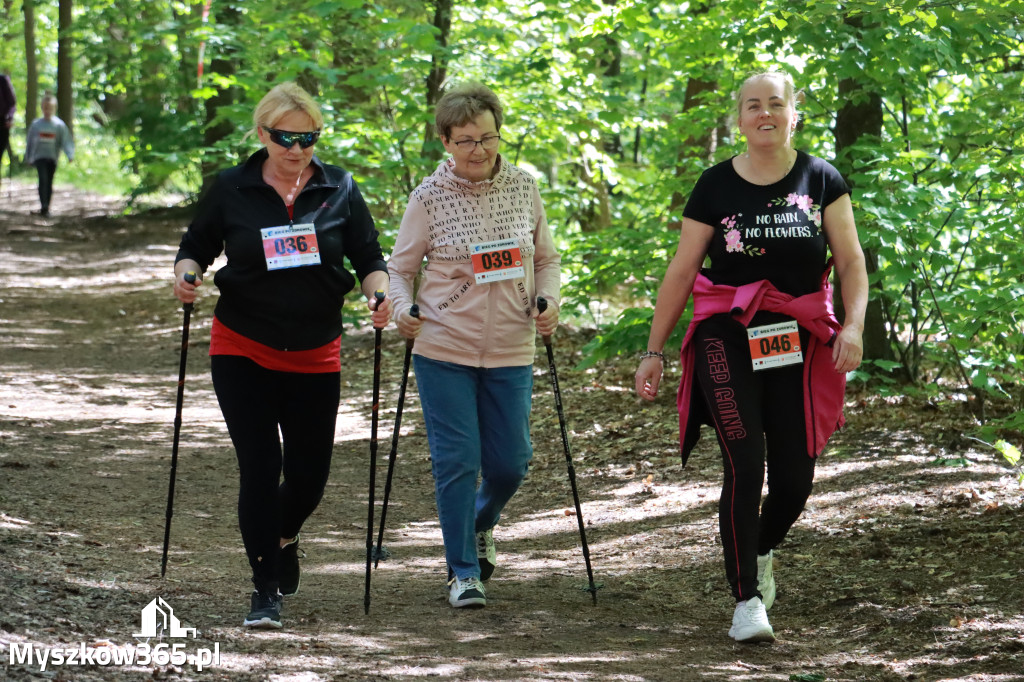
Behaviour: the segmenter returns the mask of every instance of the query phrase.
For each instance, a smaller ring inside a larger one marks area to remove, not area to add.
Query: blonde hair
[[[490,111],[494,118],[496,129],[500,131],[503,120],[503,110],[500,101],[494,92],[479,82],[467,82],[450,87],[437,103],[435,110],[435,124],[439,135],[446,140],[450,138],[452,128],[466,125],[485,112]]]
[[[245,136],[253,134],[261,127],[274,128],[274,123],[289,113],[297,111],[304,113],[311,119],[315,130],[321,130],[323,126],[323,116],[318,105],[311,95],[294,82],[284,82],[274,87],[260,100],[253,113],[254,128]]]
[[[790,75],[783,71],[767,70],[754,73],[744,80],[736,94],[736,98],[737,116],[741,115],[743,106],[743,92],[747,85],[759,80],[770,79],[774,78],[782,81],[785,102],[793,107],[797,114],[798,120],[800,115],[796,105],[804,103],[804,95],[803,91],[795,91],[794,81]]]

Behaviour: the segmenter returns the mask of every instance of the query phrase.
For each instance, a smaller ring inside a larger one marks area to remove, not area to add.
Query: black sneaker
[[[251,597],[251,610],[243,622],[243,626],[264,629],[281,629],[282,625],[280,614],[282,599],[280,594],[264,590],[254,590]]]
[[[280,549],[278,560],[279,591],[282,596],[291,596],[297,593],[300,585],[300,575],[298,541],[298,535],[292,542]]]

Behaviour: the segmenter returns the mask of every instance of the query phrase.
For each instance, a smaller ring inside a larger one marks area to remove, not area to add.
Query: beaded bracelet
[[[663,353],[658,351],[646,350],[641,353],[640,356],[641,360],[653,357],[657,357],[664,363],[665,358]]]

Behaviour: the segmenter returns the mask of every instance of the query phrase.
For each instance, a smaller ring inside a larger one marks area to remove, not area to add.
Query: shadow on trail
[[[857,409],[823,460],[809,508],[778,553],[779,598],[770,615],[780,641],[772,646],[739,646],[726,636],[733,605],[723,577],[717,520],[720,456],[707,434],[686,470],[679,467],[672,400],[639,407],[630,395],[631,366],[610,364],[596,373],[574,372],[582,340],[572,329],[560,329],[556,350],[596,580],[604,586],[591,606],[564,460],[542,347],[538,351],[533,432],[537,452],[529,477],[496,530],[500,566],[488,585],[488,608],[471,612],[450,610],[445,599],[443,550],[434,507],[429,457],[414,381],[410,385],[384,542],[394,555],[373,572],[371,615],[362,615],[373,334],[355,330],[344,337],[343,396],[331,479],[323,502],[304,530],[301,592],[285,600],[286,631],[255,633],[239,627],[247,602],[249,573],[236,525],[236,465],[209,380],[208,327],[214,299],[209,289],[194,313],[167,578],[159,578],[182,313],[170,293],[170,263],[183,222],[180,218],[40,221],[1,210],[0,372],[0,645],[54,646],[64,642],[124,646],[138,630],[140,609],[157,595],[173,605],[184,625],[201,630],[189,647],[219,644],[223,660],[204,674],[186,666],[75,668],[75,680],[192,679],[413,679],[426,676],[471,680],[786,680],[797,674],[818,674],[829,680],[955,679],[1012,680],[1024,667],[1021,499],[1004,469],[987,454],[960,448],[969,468],[935,467],[935,448],[961,447],[926,422],[887,427],[884,410]],[[392,330],[385,337],[377,495],[379,508],[404,344]],[[39,671],[0,654],[4,679],[34,679]]]

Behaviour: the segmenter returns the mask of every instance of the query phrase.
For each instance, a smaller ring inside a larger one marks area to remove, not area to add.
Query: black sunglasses
[[[320,130],[305,132],[294,132],[275,129],[264,126],[264,130],[269,134],[271,140],[275,143],[289,150],[294,144],[298,143],[302,149],[307,149],[317,142],[320,135]]]

